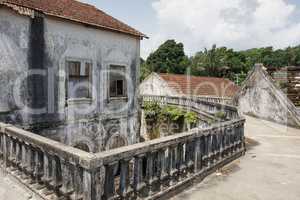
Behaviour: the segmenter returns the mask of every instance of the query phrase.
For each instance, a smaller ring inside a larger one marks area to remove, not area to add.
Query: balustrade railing
[[[105,171],[103,199],[155,199],[167,193],[200,176],[205,176],[212,170],[223,165],[234,158],[236,158],[244,153],[244,120],[235,120],[230,122],[226,122],[216,126],[206,129],[194,129],[189,132],[163,138],[133,145],[97,154],[96,157],[104,165]],[[118,177],[114,173],[116,168],[119,168],[120,173]]]
[[[232,98],[224,97],[217,97],[201,96],[196,96],[192,98],[197,98],[197,99],[209,102],[218,103],[222,104],[231,105],[232,103]]]
[[[239,118],[239,114],[237,108],[233,106],[228,105],[215,102],[212,102],[204,100],[198,97],[185,97],[165,96],[143,96],[143,102],[147,102],[149,101],[153,102],[157,102],[161,104],[166,104],[186,107],[197,111],[198,110],[201,112],[205,112],[209,114],[213,115],[219,112],[225,112],[227,120]]]
[[[83,199],[88,200],[92,194],[90,191],[92,186],[91,161],[94,157],[93,155],[46,138],[40,136],[23,130],[10,125],[0,123],[0,155],[2,159],[3,167],[40,192],[40,194],[45,196],[54,195],[69,197],[73,199]]]
[[[120,148],[96,154],[88,153],[23,130],[8,124],[0,124],[0,155],[5,170],[21,180],[43,197],[53,196],[64,199],[81,200],[92,200],[133,199],[155,199],[176,191],[184,185],[189,185],[196,179],[202,179],[210,173],[243,154],[245,150],[244,139],[244,119],[239,117],[235,108],[230,106],[225,106],[217,103],[207,102],[197,99],[162,97],[153,97],[144,97],[144,101],[157,101],[168,104],[190,107],[212,113],[223,111],[228,115],[228,121],[220,123],[204,129],[195,128],[187,132]]]

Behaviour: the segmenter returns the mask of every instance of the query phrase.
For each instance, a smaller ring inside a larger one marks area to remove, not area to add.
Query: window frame
[[[123,64],[109,64],[108,67],[109,68],[108,73],[108,99],[113,100],[128,99],[128,93],[127,82],[127,78],[125,77],[121,78],[123,79],[119,79],[113,80],[116,82],[115,91],[116,95],[114,96],[111,95],[111,75],[112,71],[117,71],[124,72],[126,75],[127,71],[127,66]],[[118,81],[122,81],[122,95],[118,95]],[[122,70],[111,69],[115,67],[116,68],[121,68]]]
[[[91,101],[93,98],[93,92],[92,88],[93,80],[93,74],[94,66],[93,61],[88,59],[72,58],[66,58],[65,61],[65,71],[66,75],[65,88],[65,96],[66,104],[70,103],[68,102],[81,101],[86,102],[86,100],[87,100]],[[85,68],[86,64],[90,64],[89,75],[87,76],[78,76],[78,79],[83,78],[85,77],[89,83],[90,85],[88,92],[88,96],[86,97],[69,97],[69,85],[70,77],[76,78],[76,75],[70,75],[69,69],[70,69],[69,63],[72,62],[76,62],[80,63],[80,67],[79,71],[81,71],[81,67],[84,66]]]

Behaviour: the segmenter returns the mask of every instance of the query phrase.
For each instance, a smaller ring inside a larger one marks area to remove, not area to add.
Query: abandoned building
[[[62,142],[88,151],[95,152],[135,143],[139,140],[138,131],[138,97],[137,92],[140,51],[140,40],[147,36],[90,5],[72,0],[0,0],[0,7],[0,111],[0,120]]]
[[[298,108],[300,95],[299,88],[300,90],[299,83],[300,77],[299,68],[295,67],[287,67],[279,70],[275,70],[272,68],[267,69],[261,64],[256,64],[252,71],[249,72],[248,76],[240,90],[234,98],[233,103],[238,106],[239,112],[260,118],[295,127],[300,127],[300,113]]]
[[[229,80],[224,78],[206,77],[202,77],[183,75],[168,74],[164,74],[152,73],[142,82],[139,88],[142,95],[147,95],[170,96],[190,96],[205,97],[210,98],[223,99],[229,102],[234,95],[238,91],[239,87]]]
[[[176,76],[182,84],[180,88],[175,87],[172,77],[164,89],[172,91],[181,96],[171,96],[167,94],[145,94],[139,96],[138,87],[139,83],[140,41],[147,36],[90,5],[73,0],[0,0],[0,167],[8,177],[12,177],[42,199],[48,200],[61,199],[85,200],[142,199],[158,199],[172,195],[189,186],[196,181],[200,181],[223,166],[245,154],[244,118],[238,113],[237,107],[219,103],[225,97],[232,97],[237,88],[229,80],[209,78],[198,82],[198,78],[192,77],[192,85],[187,86],[184,76]],[[162,105],[169,105],[194,111],[197,115],[213,119],[221,112],[225,115],[222,120],[214,120],[204,128],[197,124],[184,132],[144,142],[140,142],[140,105],[146,102],[158,102]],[[185,94],[211,96],[214,100],[207,98],[191,98]],[[203,93],[191,93],[190,87]],[[167,79],[168,75],[160,75]]]

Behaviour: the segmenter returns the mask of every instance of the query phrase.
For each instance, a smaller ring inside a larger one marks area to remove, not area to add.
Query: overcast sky
[[[148,35],[151,39],[142,41],[141,53],[144,58],[152,51],[156,49],[161,43],[168,39],[174,39],[184,43],[186,52],[189,56],[206,47],[209,48],[214,44],[221,46],[225,46],[239,50],[256,47],[273,46],[277,49],[300,44],[300,0],[81,0],[94,5],[99,8],[142,32]]]

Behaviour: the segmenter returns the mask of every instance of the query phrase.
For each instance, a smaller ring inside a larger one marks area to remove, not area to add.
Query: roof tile
[[[24,7],[39,11],[44,13],[44,14],[58,17],[78,22],[107,29],[124,33],[139,37],[147,37],[147,36],[131,27],[123,23],[102,11],[91,5],[87,4],[74,0],[1,0],[0,4],[4,4],[7,3]]]
[[[167,82],[169,86],[181,94],[191,95],[204,96],[227,97],[233,97],[239,89],[239,86],[235,85],[232,81],[223,78],[207,77],[189,76],[185,75],[163,74],[159,74],[160,77]]]

